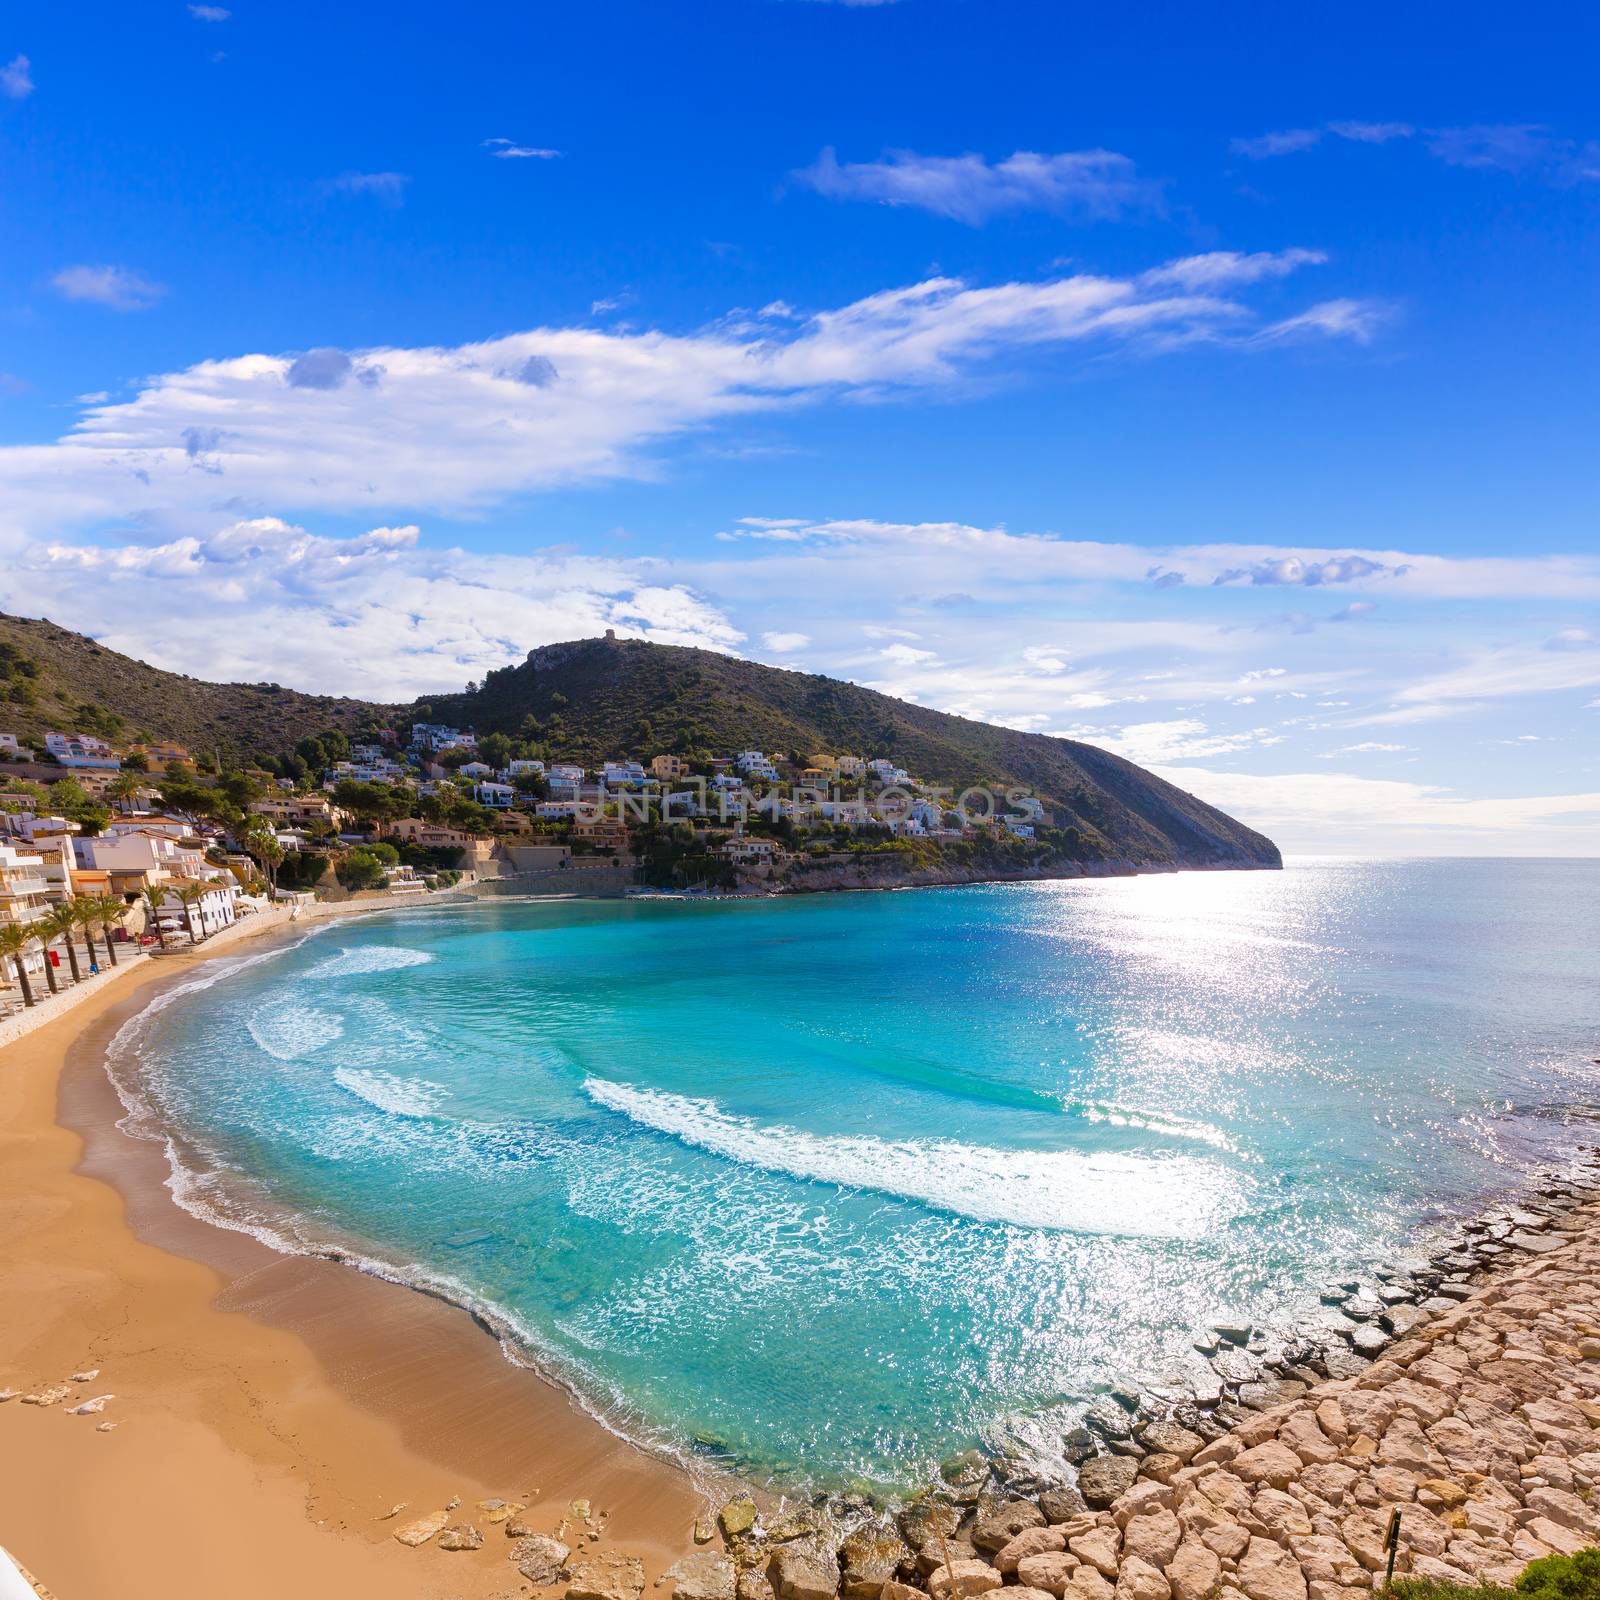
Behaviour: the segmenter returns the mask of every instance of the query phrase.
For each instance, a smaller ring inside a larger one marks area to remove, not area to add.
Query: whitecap
[[[383,1070],[340,1067],[335,1069],[333,1076],[336,1083],[347,1092],[375,1109],[400,1117],[421,1118],[432,1115],[447,1092],[443,1085],[422,1078],[406,1078]]]
[[[284,999],[260,1007],[246,1019],[246,1027],[259,1047],[280,1061],[292,1061],[311,1054],[340,1038],[343,1033],[343,1023],[336,1014],[319,1010],[296,999]]]
[[[325,979],[364,975],[425,965],[436,960],[432,953],[401,946],[373,945],[344,949],[309,969],[305,976],[312,979]]]
[[[822,1136],[780,1125],[766,1126],[726,1112],[714,1102],[589,1077],[582,1086],[593,1102],[648,1128],[743,1165],[850,1190],[869,1190],[977,1220],[1031,1228],[1129,1236],[1196,1237],[1241,1207],[1238,1180],[1219,1163],[1189,1156],[1158,1158],[1107,1152],[1011,1150],[970,1145],[954,1140],[888,1140],[862,1135]]]

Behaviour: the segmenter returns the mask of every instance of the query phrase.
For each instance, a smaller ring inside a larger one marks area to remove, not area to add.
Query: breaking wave
[[[868,1190],[981,1221],[1039,1229],[1130,1236],[1195,1237],[1210,1229],[1220,1212],[1236,1209],[1239,1199],[1237,1180],[1217,1163],[1189,1157],[1151,1158],[1122,1154],[997,1149],[950,1140],[894,1141],[863,1135],[819,1135],[779,1125],[766,1127],[722,1110],[715,1102],[588,1077],[582,1089],[594,1103],[685,1144],[747,1166],[851,1190]]]
[[[422,1118],[432,1115],[447,1093],[444,1086],[425,1079],[405,1078],[383,1070],[340,1067],[334,1070],[333,1079],[343,1090],[377,1110],[401,1117]]]

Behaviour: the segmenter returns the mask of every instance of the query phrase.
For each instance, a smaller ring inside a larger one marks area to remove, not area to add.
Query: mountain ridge
[[[270,684],[219,684],[165,672],[49,622],[0,615],[0,648],[31,654],[37,665],[33,706],[6,700],[7,680],[0,674],[0,731],[43,731],[41,717],[78,718],[83,731],[172,739],[236,762],[284,753],[305,736],[336,728],[348,735],[406,720],[436,721],[510,736],[590,766],[622,755],[732,753],[752,747],[805,760],[817,753],[887,756],[920,779],[958,792],[969,786],[1027,788],[1055,813],[1057,827],[1079,829],[1101,857],[1148,869],[1194,866],[1279,867],[1282,859],[1272,840],[1185,791],[1096,745],[980,722],[912,704],[847,681],[771,666],[696,648],[606,637],[544,645],[462,690],[422,697],[408,705],[306,694]]]

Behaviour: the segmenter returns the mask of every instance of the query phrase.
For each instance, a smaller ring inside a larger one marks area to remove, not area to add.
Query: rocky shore
[[[1400,1512],[1395,1573],[1460,1583],[1511,1583],[1531,1559],[1572,1552],[1600,1541],[1600,1513],[1590,1499],[1600,1480],[1600,1195],[1588,1173],[1583,1181],[1546,1180],[1521,1204],[1473,1220],[1420,1270],[1378,1269],[1371,1282],[1330,1283],[1323,1296],[1345,1325],[1297,1330],[1282,1340],[1241,1325],[1218,1325],[1199,1345],[1211,1369],[1182,1396],[1121,1390],[1103,1398],[1065,1445],[1080,1460],[1075,1481],[1047,1485],[1019,1474],[1011,1460],[974,1451],[945,1464],[940,1482],[891,1515],[845,1498],[765,1518],[751,1499],[733,1500],[720,1513],[721,1550],[700,1552],[667,1571],[681,1600],[941,1600],[1005,1590],[1004,1600],[1354,1600],[1382,1579],[1390,1514]],[[637,1600],[637,1595],[596,1594],[584,1579],[570,1589],[572,1600]]]

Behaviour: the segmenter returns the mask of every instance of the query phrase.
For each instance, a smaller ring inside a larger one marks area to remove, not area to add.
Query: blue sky
[[[1600,24],[1571,7],[1346,8],[1333,23],[1269,6],[1100,13],[1002,0],[786,1],[467,8],[162,4],[11,5],[0,35],[0,607],[51,617],[178,670],[393,695],[455,685],[544,642],[608,627],[850,677],[933,706],[1109,744],[1267,829],[1291,850],[1594,853],[1600,826],[1600,561],[1596,511],[1600,137],[1588,78]]]

